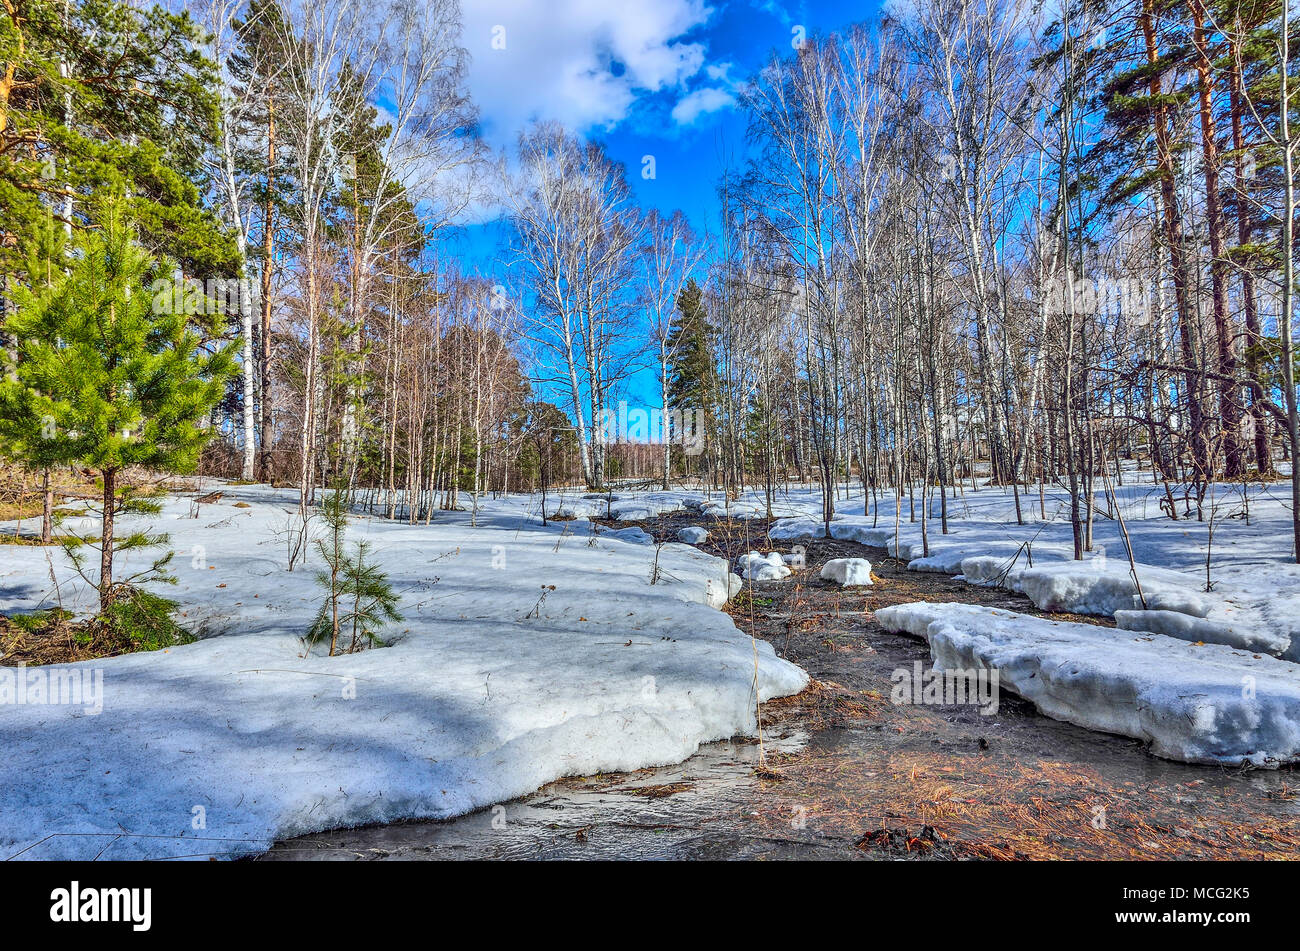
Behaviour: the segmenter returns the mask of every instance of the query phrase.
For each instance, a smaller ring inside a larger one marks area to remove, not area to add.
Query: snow
[[[684,510],[684,502],[679,494],[668,492],[658,492],[645,494],[609,494],[591,493],[576,497],[561,496],[558,502],[553,503],[549,516],[561,519],[576,518],[608,518],[619,521],[644,521],[656,516]]]
[[[622,529],[606,529],[599,532],[604,538],[613,539],[639,545],[654,545],[654,537],[636,525]]]
[[[1144,566],[1138,570],[1139,589],[1128,564],[1086,562],[1081,564],[1067,563],[1026,569],[1018,580],[1021,589],[1040,609],[1101,616],[1113,616],[1116,610],[1142,608],[1144,598],[1147,609],[1173,611],[1205,618],[1211,608],[1209,600],[1192,589],[1186,576]]]
[[[926,544],[919,527],[920,501],[904,498],[897,514],[894,497],[885,495],[864,504],[860,488],[838,487],[837,512],[829,525],[830,537],[880,548],[908,563],[908,569],[958,575],[970,583],[998,586],[1024,594],[1043,610],[1111,617],[1125,611],[1127,628],[1173,634],[1176,629],[1202,640],[1247,646],[1293,661],[1300,661],[1300,568],[1291,557],[1288,500],[1276,484],[1211,486],[1204,507],[1214,518],[1213,545],[1208,521],[1197,521],[1180,506],[1180,519],[1170,520],[1161,509],[1164,489],[1130,467],[1116,493],[1130,536],[1142,597],[1133,583],[1126,544],[1106,500],[1098,498],[1094,547],[1081,562],[1074,561],[1066,498],[1059,489],[1046,489],[1041,504],[1035,495],[1021,493],[1022,524],[1016,524],[1014,500],[1006,487],[966,488],[948,500],[949,534],[941,533],[936,504],[932,503]],[[654,492],[616,496],[615,512],[674,511],[684,509],[718,517],[757,518],[767,514],[769,499],[760,491],[735,497],[703,498],[695,494]],[[777,543],[825,535],[819,490],[793,488],[775,493],[769,504],[777,520],[769,527],[768,538]],[[606,495],[586,500],[603,517]],[[1206,561],[1210,563],[1211,591],[1206,591]],[[1189,620],[1169,619],[1170,611]],[[777,575],[756,567],[770,579]]]
[[[737,572],[742,578],[752,581],[769,581],[780,580],[789,576],[792,572],[779,552],[771,552],[764,554],[757,551],[751,551],[736,559],[735,566]]]
[[[64,666],[103,673],[102,713],[69,704],[1,704],[0,857],[89,859],[231,856],[265,849],[278,838],[341,826],[457,815],[521,795],[561,776],[643,768],[683,760],[705,742],[756,731],[756,701],[800,691],[808,678],[761,641],[750,641],[717,609],[741,584],[722,560],[678,543],[651,550],[618,532],[594,536],[563,524],[541,527],[535,499],[484,500],[473,528],[468,513],[439,513],[428,527],[359,517],[348,536],[368,539],[401,595],[404,621],[391,628],[392,646],[347,656],[306,655],[300,639],[317,607],[314,563],[286,572],[281,530],[294,506],[294,492],[226,485],[223,498],[191,519],[189,499],[170,499],[153,524],[171,533],[180,584],[159,590],[182,604],[185,624],[210,636],[190,646]],[[32,546],[0,546],[0,612],[29,611],[52,603],[51,569],[66,607],[86,610],[94,597],[55,552]]]
[[[703,544],[707,539],[709,534],[706,528],[696,526],[688,526],[679,530],[678,536],[679,541],[687,544],[696,545]]]
[[[686,508],[705,516],[726,519],[752,520],[767,517],[767,505],[755,497],[745,500],[730,499],[726,497],[711,499],[690,498],[684,502]],[[799,516],[803,507],[797,503],[781,502],[773,502],[771,514],[775,517]]]
[[[1287,499],[1277,485],[1211,486],[1205,509],[1216,517],[1212,546],[1208,523],[1185,517],[1169,520],[1159,506],[1164,490],[1130,471],[1116,492],[1130,537],[1142,598],[1133,582],[1125,541],[1104,500],[1098,500],[1094,550],[1075,562],[1065,499],[1059,491],[1046,492],[1040,513],[1037,499],[1021,494],[1025,524],[1016,524],[1010,490],[990,487],[949,499],[949,535],[941,533],[936,511],[931,510],[927,549],[919,528],[920,503],[913,510],[906,499],[896,522],[893,497],[882,497],[873,515],[855,514],[845,498],[830,525],[831,537],[878,547],[907,562],[910,570],[955,574],[970,583],[1001,587],[1027,595],[1040,609],[1108,617],[1127,611],[1126,627],[1164,633],[1179,627],[1211,642],[1247,645],[1288,660],[1300,661],[1300,568],[1292,557]],[[803,508],[799,515],[774,522],[768,537],[784,541],[825,535],[818,492],[791,493],[785,506]],[[1166,611],[1205,621],[1201,626],[1168,619]],[[1210,562],[1211,591],[1206,591],[1206,561]],[[860,496],[851,503],[861,513]]]
[[[866,517],[839,515],[830,524],[832,538],[885,548],[893,543],[893,528],[873,527]],[[777,521],[769,531],[769,537],[775,540],[787,540],[805,537],[824,537],[825,527],[821,519],[809,517],[795,517]]]
[[[859,558],[842,558],[826,561],[820,573],[820,577],[825,580],[832,580],[843,586],[864,586],[873,584],[871,576],[871,564],[867,559]]]
[[[257,851],[277,837],[339,825],[458,814],[521,794],[561,775],[678,762],[703,742],[755,729],[755,646],[717,611],[743,584],[728,564],[685,544],[648,545],[640,528],[596,532],[591,522],[540,525],[540,497],[483,498],[477,514],[439,512],[429,527],[359,518],[351,535],[370,538],[403,597],[395,645],[349,657],[302,656],[300,637],[315,610],[314,564],[286,573],[282,530],[296,501],[294,492],[226,485],[223,500],[189,519],[189,499],[170,500],[156,526],[172,533],[180,585],[160,592],[183,603],[184,623],[207,638],[193,646],[72,666],[103,670],[104,712],[89,716],[81,706],[0,706],[0,737],[9,752],[0,774],[0,855],[11,855],[54,833],[25,856],[117,858]],[[1099,498],[1094,550],[1074,563],[1065,497],[1058,489],[1022,496],[1023,525],[1008,488],[967,486],[948,500],[950,532],[941,534],[937,503],[931,506],[927,547],[920,530],[921,499],[863,498],[860,487],[839,486],[831,537],[884,548],[913,570],[942,572],[1021,591],[1043,605],[1116,617],[1120,631],[943,605],[877,612],[929,639],[937,661],[970,666],[980,657],[1003,668],[1003,682],[1052,716],[1149,741],[1160,755],[1201,762],[1273,764],[1296,758],[1295,696],[1300,655],[1300,572],[1290,547],[1288,498],[1279,485],[1213,486],[1206,502],[1215,524],[1161,514],[1162,488],[1130,471],[1117,489],[1148,609],[1140,610],[1119,525]],[[697,492],[551,493],[547,513],[563,518],[633,521],[672,511],[743,520],[777,515],[767,537],[778,542],[823,535],[822,498],[815,488],[728,497]],[[0,544],[0,612],[23,611],[58,603],[87,608],[93,595],[53,550]],[[806,676],[757,642],[757,695],[764,698],[801,690]],[[798,557],[754,550],[736,566],[755,581],[786,577]],[[94,527],[71,518],[72,531]]]
[[[1253,652],[1261,652],[1280,657],[1290,644],[1290,638],[1255,629],[1239,627],[1230,623],[1214,621],[1169,610],[1115,610],[1114,615],[1117,626],[1121,629],[1161,634],[1191,642],[1222,644]]]
[[[1015,635],[1026,666],[1019,687],[1047,713],[1082,725],[1150,740],[1161,755],[1201,762],[1274,762],[1295,758],[1293,693],[1300,656],[1300,567],[1294,563],[1285,486],[1211,486],[1206,499],[1207,522],[1181,510],[1174,521],[1159,508],[1164,489],[1131,471],[1115,493],[1130,536],[1126,542],[1106,500],[1098,499],[1093,550],[1075,562],[1066,497],[1057,490],[1045,491],[1043,502],[1022,495],[1023,524],[1017,524],[1013,499],[1007,488],[984,488],[949,499],[949,534],[943,534],[932,508],[927,547],[907,498],[896,518],[894,498],[882,497],[870,515],[861,515],[861,500],[839,499],[829,535],[885,549],[916,570],[954,574],[970,583],[1001,587],[1024,594],[1040,609],[1116,618],[1120,633],[1084,624],[1072,626],[1069,650],[1049,638],[1037,654],[1034,641],[1051,623],[1027,618],[994,635],[984,620],[941,642],[968,661],[976,648],[969,639],[981,632],[997,645]],[[799,495],[803,513],[774,523],[769,536],[783,541],[825,534],[817,492]],[[1204,705],[1191,710],[1194,698],[1206,693],[1216,705],[1226,691],[1238,700],[1224,700],[1211,729],[1182,723],[1180,716],[1206,716]],[[1272,686],[1255,708],[1239,699],[1244,684],[1258,681],[1263,670]],[[1076,663],[1078,677],[1059,675],[1043,684],[1037,664]]]
[[[937,503],[932,500],[926,541],[920,531],[921,500],[903,497],[901,512],[890,494],[864,501],[859,487],[837,486],[836,513],[829,525],[831,537],[877,547],[907,562],[910,570],[944,573],[1025,594],[1041,609],[1113,617],[1123,613],[1125,627],[1241,646],[1300,662],[1300,566],[1294,562],[1285,487],[1277,484],[1211,485],[1205,500],[1206,521],[1199,521],[1180,502],[1176,521],[1161,509],[1166,490],[1127,465],[1123,483],[1114,489],[1129,535],[1142,595],[1133,583],[1127,546],[1106,498],[1096,499],[1095,544],[1081,562],[1074,561],[1066,495],[1058,488],[1046,487],[1040,503],[1036,493],[1021,493],[1022,524],[1017,524],[1015,503],[1009,487],[964,488],[948,499],[949,533],[941,533]],[[767,498],[761,491],[711,499],[688,493],[646,493],[653,506],[669,506],[674,496],[685,509],[723,517],[754,518],[771,509],[778,518],[769,529],[769,540],[783,542],[825,535],[821,495],[815,488],[788,488]],[[620,500],[631,507],[632,496]]]
[[[1274,767],[1300,759],[1300,666],[1270,657],[1254,655],[1220,644],[1197,644],[1159,634],[1137,633],[1080,623],[1055,621],[971,605],[921,602],[879,609],[874,616],[883,627],[926,639],[936,669],[998,669],[1000,683],[1029,701],[1048,716],[1091,729],[1128,736],[1147,742],[1158,756],[1196,763]]]
[[[961,573],[969,583],[1000,587],[1025,594],[1038,608],[1049,611],[1113,617],[1117,611],[1141,610],[1144,604],[1150,611],[1170,611],[1197,617],[1206,617],[1213,607],[1213,600],[1194,590],[1189,576],[1148,566],[1136,566],[1137,583],[1129,564],[1101,560],[1066,562],[1022,568],[1009,567],[1005,560],[990,556],[977,556],[961,561]]]

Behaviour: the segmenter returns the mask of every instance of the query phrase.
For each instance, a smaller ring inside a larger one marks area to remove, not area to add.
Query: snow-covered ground
[[[697,492],[617,492],[615,498],[552,494],[548,509],[580,520],[541,526],[537,497],[482,498],[476,512],[440,513],[429,527],[358,517],[349,536],[369,539],[401,594],[405,620],[392,628],[393,646],[335,659],[305,652],[300,639],[317,607],[313,564],[286,572],[283,530],[295,505],[295,492],[234,486],[192,518],[190,499],[172,499],[155,522],[172,535],[179,586],[161,589],[183,605],[183,622],[205,637],[194,645],[62,668],[102,674],[102,705],[0,702],[0,738],[8,751],[0,771],[0,855],[48,858],[232,855],[265,849],[275,838],[344,825],[459,814],[522,794],[560,776],[681,761],[704,742],[754,730],[756,700],[797,692],[807,677],[716,611],[739,583],[724,562],[680,543],[656,547],[639,530],[599,531],[582,518],[642,519],[666,511],[759,518],[768,508],[757,492],[732,500]],[[1293,564],[1285,486],[1216,489],[1213,546],[1207,523],[1163,516],[1158,488],[1131,479],[1117,490],[1134,546],[1143,598],[1137,597],[1117,522],[1098,511],[1095,548],[1084,565],[1070,562],[1070,531],[1061,494],[1048,494],[1044,519],[1035,493],[1022,496],[1026,525],[1016,525],[1010,492],[988,487],[949,499],[951,534],[941,535],[935,506],[926,553],[906,498],[897,526],[891,497],[865,516],[860,490],[845,491],[831,534],[889,548],[913,567],[1015,588],[1050,608],[1116,615],[1122,633],[1079,624],[1049,636],[1025,618],[925,615],[931,624],[967,638],[952,662],[986,656],[1032,678],[1056,670],[1049,689],[1007,678],[1051,716],[1151,740],[1161,755],[1218,763],[1243,757],[1265,764],[1296,756],[1297,667],[1274,657],[1300,653],[1300,570]],[[52,571],[64,606],[89,607],[92,596],[53,550],[0,544],[0,612],[26,611],[55,604]],[[791,489],[774,500],[773,540],[821,534],[821,499],[814,489]],[[1265,706],[1233,701],[1229,687],[1246,677]],[[1112,653],[1115,665],[1087,667]],[[1207,556],[1214,588],[1205,592]]]
[[[999,667],[1002,682],[1054,718],[1150,741],[1156,754],[1185,761],[1273,766],[1300,759],[1300,665],[1300,572],[1293,555],[1288,485],[1216,486],[1206,501],[1206,521],[1168,518],[1159,506],[1163,489],[1133,478],[1115,490],[1134,553],[1131,565],[1118,520],[1099,498],[1092,553],[1075,562],[1064,496],[1022,496],[1025,525],[1016,524],[1013,499],[1007,490],[986,487],[949,500],[950,535],[941,534],[935,511],[928,526],[928,550],[906,499],[896,521],[893,499],[882,500],[879,513],[864,517],[851,500],[830,525],[831,536],[884,547],[907,562],[910,570],[940,572],[1023,593],[1042,610],[1114,617],[1120,630],[1051,621],[960,605],[905,605],[876,612],[880,624],[927,638],[936,667]],[[825,532],[815,498],[805,514],[776,522],[769,535],[788,541]]]
[[[928,553],[921,539],[919,502],[914,510],[905,499],[896,525],[893,498],[882,498],[878,513],[863,515],[860,495],[840,503],[831,536],[881,547],[908,561],[910,569],[964,576],[971,583],[995,585],[1024,593],[1041,609],[1116,617],[1125,627],[1262,650],[1290,660],[1300,660],[1300,570],[1292,554],[1288,485],[1241,486],[1216,486],[1206,503],[1207,521],[1167,518],[1160,509],[1163,488],[1131,479],[1115,490],[1131,540],[1138,581],[1135,585],[1119,523],[1099,496],[1092,549],[1081,563],[1073,561],[1072,539],[1064,495],[1050,492],[1041,508],[1037,493],[1022,494],[1023,525],[1016,525],[1013,499],[1007,489],[986,487],[949,500],[950,535],[941,535],[936,503],[928,529]],[[803,515],[776,521],[769,534],[783,541],[823,533],[819,499],[808,492]],[[1199,620],[1192,625],[1172,614]],[[1208,559],[1211,590],[1206,592]]]
[[[950,534],[941,534],[937,500],[930,509],[927,546],[921,534],[920,505],[904,497],[901,513],[887,495],[866,515],[860,489],[842,490],[830,528],[833,537],[885,548],[914,570],[953,574],[973,584],[998,586],[1024,594],[1040,609],[1115,618],[1119,631],[1086,624],[1053,622],[961,605],[909,605],[878,612],[880,623],[927,638],[936,667],[999,666],[1003,684],[1032,700],[1043,713],[1087,727],[1145,739],[1158,755],[1195,762],[1277,764],[1300,759],[1300,665],[1300,586],[1300,567],[1294,563],[1287,484],[1215,486],[1205,499],[1205,521],[1199,521],[1179,503],[1176,521],[1161,510],[1164,489],[1131,470],[1115,494],[1131,540],[1134,562],[1131,566],[1118,519],[1099,493],[1092,549],[1081,563],[1074,560],[1066,497],[1059,491],[1021,493],[1022,524],[1017,524],[1013,494],[1001,487],[966,488],[948,501]],[[824,534],[819,493],[805,489],[779,493],[771,509],[779,517],[768,533],[773,540],[787,543]],[[742,518],[766,512],[766,499],[751,492],[725,504]],[[720,503],[687,499],[681,502],[688,510],[718,510]]]
[[[0,856],[32,858],[227,856],[263,850],[276,838],[347,825],[455,815],[521,795],[563,775],[634,769],[683,760],[705,742],[755,731],[756,701],[800,691],[806,674],[740,632],[717,610],[738,583],[724,562],[680,543],[656,547],[617,533],[592,533],[589,522],[539,525],[534,498],[482,502],[473,527],[469,513],[440,513],[429,527],[358,518],[348,536],[368,539],[401,594],[404,620],[390,628],[393,646],[332,658],[300,641],[319,603],[313,578],[320,559],[288,573],[282,529],[295,505],[295,492],[234,486],[192,518],[189,499],[171,499],[153,523],[170,533],[179,585],[159,590],[184,606],[183,622],[205,638],[184,647],[60,667],[102,677],[102,694],[93,702],[0,702]],[[0,545],[0,612],[28,611],[55,604],[52,568],[64,607],[88,608],[92,593],[64,566],[57,550]],[[31,681],[52,668],[16,671]]]

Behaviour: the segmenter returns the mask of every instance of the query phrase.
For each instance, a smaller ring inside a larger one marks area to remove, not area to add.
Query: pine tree
[[[206,422],[234,368],[234,346],[207,348],[174,303],[170,288],[151,294],[152,278],[172,273],[170,265],[156,263],[139,245],[120,203],[111,203],[97,217],[101,227],[79,232],[75,252],[44,288],[16,291],[17,313],[8,321],[16,352],[5,356],[4,379],[0,383],[0,433],[17,456],[32,466],[76,462],[98,470],[102,479],[99,590],[101,611],[107,611],[117,594],[114,576],[114,551],[162,543],[162,536],[137,533],[115,538],[116,517],[152,508],[118,480],[126,466],[175,473],[192,471],[210,434]]]
[[[197,49],[198,28],[186,14],[171,13],[160,6],[142,9],[113,0],[6,0],[0,6],[0,275],[11,279],[32,237],[51,213],[69,230],[86,222],[94,194],[111,191],[126,197],[142,243],[154,253],[168,255],[191,274],[235,275],[241,267],[234,241],[200,199],[207,183],[202,159],[214,138],[217,120],[216,71]]]
[[[378,633],[386,623],[399,621],[403,618],[397,609],[399,599],[387,577],[371,559],[372,549],[368,542],[362,541],[349,550],[345,542],[348,512],[348,494],[341,488],[337,488],[322,500],[322,517],[326,525],[326,535],[316,542],[327,568],[317,574],[317,582],[325,591],[326,596],[305,638],[310,646],[328,640],[330,657],[338,652],[340,637],[350,637],[347,653],[353,653],[363,645],[372,646],[380,643]]]
[[[1212,419],[1204,371],[1205,355],[1196,294],[1194,235],[1178,191],[1192,144],[1184,118],[1195,91],[1187,85],[1183,65],[1190,49],[1176,10],[1177,0],[1143,0],[1127,32],[1107,46],[1106,55],[1117,59],[1117,67],[1101,91],[1106,105],[1105,122],[1113,132],[1094,147],[1109,183],[1106,198],[1111,207],[1117,207],[1146,192],[1157,198],[1173,293],[1173,303],[1183,360],[1190,455],[1198,482],[1211,478],[1214,469],[1208,427]]]
[[[61,463],[58,442],[45,437],[52,433],[53,420],[31,417],[11,417],[0,423],[0,431],[8,436],[0,446],[0,455],[25,464],[41,472],[43,505],[41,537],[42,544],[48,544],[53,540],[54,498],[50,480],[50,470]],[[25,267],[27,287],[48,289],[61,274],[61,266],[65,253],[63,230],[54,228],[52,219],[48,219],[44,228],[38,229],[29,245]]]
[[[288,221],[292,164],[279,140],[278,127],[292,104],[286,87],[294,86],[287,73],[300,60],[287,45],[295,42],[277,0],[250,0],[243,18],[232,23],[239,44],[226,63],[233,85],[233,98],[244,106],[233,119],[237,172],[247,187],[249,203],[257,208],[256,227],[260,232],[257,242],[250,242],[249,255],[259,261],[258,375],[260,386],[257,403],[260,440],[259,474],[262,481],[272,481],[272,453],[274,440],[272,355],[273,351],[272,318],[274,275],[277,259],[284,253],[276,245],[278,223]]]
[[[1265,209],[1280,202],[1281,161],[1252,119],[1261,114],[1268,129],[1275,126],[1276,88],[1276,71],[1273,22],[1278,11],[1276,0],[1219,0],[1213,18],[1222,25],[1226,43],[1221,68],[1227,74],[1228,98],[1228,124],[1231,130],[1231,147],[1226,156],[1233,166],[1232,185],[1224,196],[1225,210],[1236,219],[1236,244],[1225,253],[1240,276],[1242,309],[1245,327],[1243,358],[1247,379],[1255,384],[1251,389],[1250,413],[1254,421],[1254,450],[1257,473],[1263,478],[1274,474],[1271,452],[1271,430],[1274,422],[1269,413],[1268,365],[1274,357],[1264,335],[1257,289],[1269,283],[1270,274],[1280,270],[1275,235],[1265,235]]]

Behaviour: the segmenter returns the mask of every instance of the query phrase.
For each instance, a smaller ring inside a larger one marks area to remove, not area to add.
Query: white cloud
[[[754,8],[770,15],[777,19],[782,23],[786,25],[790,25],[794,22],[792,17],[779,0],[756,0],[753,4]]]
[[[511,143],[519,131],[534,119],[553,119],[578,132],[612,126],[625,119],[638,95],[681,88],[705,66],[705,46],[682,39],[686,33],[707,21],[713,10],[702,0],[656,0],[632,4],[622,0],[466,0],[463,11],[464,29],[462,42],[472,57],[468,79],[469,90],[481,111],[485,137],[495,147]]]
[[[702,115],[734,106],[736,99],[735,95],[727,89],[712,87],[703,87],[692,92],[680,100],[674,107],[671,114],[674,121],[681,125],[691,125]]]

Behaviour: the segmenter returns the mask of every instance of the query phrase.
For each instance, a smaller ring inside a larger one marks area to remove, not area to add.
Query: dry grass
[[[885,698],[878,691],[855,691],[832,681],[812,680],[804,691],[798,694],[765,701],[762,706],[762,725],[766,730],[781,722],[796,718],[804,728],[815,731],[838,728],[878,718],[886,704]]]
[[[50,612],[45,623],[34,628],[16,623],[8,617],[0,615],[0,666],[15,666],[22,663],[31,666],[82,661],[104,656],[104,646],[98,643],[94,626],[90,621],[73,622],[63,617],[57,612]]]
[[[0,521],[35,520],[38,529],[43,509],[42,477],[40,473],[28,472],[14,465],[0,467]],[[56,503],[68,497],[79,497],[95,491],[94,480],[83,473],[60,468],[51,470],[51,486],[54,491]]]
[[[764,816],[775,827],[787,822],[792,807],[801,809],[818,834],[854,839],[860,849],[898,851],[900,841],[918,840],[903,850],[926,856],[942,843],[945,857],[966,856],[1000,860],[1061,859],[1150,860],[1194,857],[1245,860],[1300,858],[1300,820],[1285,822],[1256,812],[1249,794],[1231,797],[1215,810],[1180,810],[1172,815],[1167,803],[1171,791],[1157,784],[1115,783],[1076,763],[1018,762],[995,756],[954,757],[951,751],[886,753],[879,762],[866,762],[852,754],[804,752],[778,758],[771,768],[781,776],[780,803]]]

